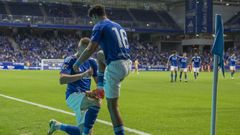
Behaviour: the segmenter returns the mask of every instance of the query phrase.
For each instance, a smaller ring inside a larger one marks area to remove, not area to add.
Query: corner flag
[[[223,58],[224,52],[224,29],[223,27],[221,15],[219,15],[217,14],[215,18],[215,38],[214,43],[212,49],[212,53],[215,55],[219,56],[218,61],[218,66],[220,66],[221,67],[223,76],[224,76],[224,56]]]
[[[215,38],[212,50],[212,52],[214,55],[214,60],[213,71],[214,71],[212,95],[212,103],[211,120],[211,125],[210,130],[211,128],[210,135],[215,135],[216,133],[216,111],[217,95],[218,77],[218,67],[220,66],[222,70],[223,75],[224,77],[224,61],[223,57],[224,53],[224,35],[223,37],[224,29],[223,27],[221,15],[216,15],[215,20]]]

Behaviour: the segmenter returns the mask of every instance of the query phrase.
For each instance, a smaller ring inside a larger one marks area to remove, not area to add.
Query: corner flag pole
[[[214,73],[213,81],[212,94],[212,104],[211,119],[211,134],[209,135],[214,135],[217,133],[215,132],[216,126],[216,110],[217,98],[217,94],[218,78],[218,64],[219,56],[215,55],[214,56],[214,63],[213,67]]]
[[[224,30],[221,15],[216,15],[215,20],[215,36],[214,43],[212,48],[212,52],[214,55],[214,60],[213,71],[214,71],[212,91],[212,102],[211,119],[211,128],[210,135],[216,135],[216,116],[217,98],[218,78],[218,67],[221,67],[223,75],[224,77],[224,61],[223,57],[224,53]]]

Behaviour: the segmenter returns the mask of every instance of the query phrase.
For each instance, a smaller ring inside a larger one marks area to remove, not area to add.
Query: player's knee
[[[95,100],[93,101],[92,102],[89,106],[95,106],[100,107],[101,105],[101,100],[97,99],[93,99]]]

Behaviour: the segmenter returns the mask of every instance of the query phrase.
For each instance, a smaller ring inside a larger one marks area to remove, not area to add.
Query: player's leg
[[[211,69],[209,63],[207,67],[208,67],[208,72],[211,72]]]
[[[107,104],[110,115],[114,129],[115,135],[124,135],[124,130],[123,123],[119,110],[118,102],[118,98],[107,98]]]
[[[172,66],[170,67],[171,75],[171,82],[173,82],[173,77],[174,67]]]
[[[235,70],[232,70],[232,76],[231,74],[233,80],[234,78]]]
[[[101,50],[99,51],[98,51],[97,55],[98,69],[98,81],[97,85],[98,89],[103,89],[104,81],[104,73],[106,65],[105,62],[105,58],[104,54],[102,50]]]
[[[137,65],[136,67],[136,71],[138,75],[139,74],[139,70]]]
[[[197,77],[197,73],[196,70],[198,70],[194,67],[193,69],[194,73],[194,78],[196,81]]]
[[[185,78],[185,82],[189,81],[188,80],[187,75],[187,68],[185,68],[184,71]]]
[[[182,80],[182,73],[183,73],[182,69],[180,69],[180,83]]]
[[[67,133],[71,135],[79,135],[81,134],[79,126],[80,125],[83,123],[83,114],[80,110],[80,106],[84,96],[84,94],[78,93],[72,93],[67,99],[67,105],[73,110],[76,115],[76,119],[77,119],[78,126],[74,126],[62,123],[59,122],[55,120],[51,120],[49,124],[50,128],[48,132],[48,135],[50,135],[57,130],[60,130]]]
[[[174,80],[176,83],[177,77],[177,67],[175,67],[174,69],[175,75]]]
[[[83,110],[87,110],[84,116],[84,122],[82,132],[83,130],[82,135],[90,135],[94,124],[97,118],[100,108],[100,99],[93,99],[85,96],[82,102],[81,107],[81,111]]]
[[[231,78],[234,79],[235,67],[234,66],[230,66],[231,74]]]
[[[197,78],[199,76],[200,68],[197,68],[197,73],[196,71],[197,74]]]
[[[109,64],[106,69],[105,73],[106,83],[104,86],[104,88],[107,100],[107,104],[110,115],[114,129],[115,135],[124,135],[124,131],[123,122],[120,113],[118,104],[118,100],[120,93],[120,82],[128,75],[130,71],[131,61],[127,61],[129,60],[125,61],[115,61]]]
[[[81,135],[79,127],[77,126],[70,125],[61,123],[53,119],[51,120],[50,120],[49,124],[50,128],[48,132],[48,135],[52,135],[55,131],[60,130],[65,132],[69,134],[70,135]]]

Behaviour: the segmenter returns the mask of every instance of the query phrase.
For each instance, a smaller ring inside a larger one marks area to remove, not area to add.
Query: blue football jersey
[[[97,42],[100,46],[104,52],[104,53],[107,65],[108,64],[112,61],[124,59],[130,59],[129,50],[129,45],[126,32],[125,31],[119,24],[108,19],[104,19],[96,24],[93,28],[92,32],[91,41]]]
[[[228,58],[229,64],[229,66],[236,66],[236,62],[237,60],[236,56],[232,56]]]
[[[201,64],[201,57],[199,56],[194,56],[192,59],[194,69],[195,68],[200,68]]]
[[[91,77],[86,77],[77,81],[67,84],[66,95],[66,99],[67,99],[69,95],[75,92],[83,92],[88,91],[90,90],[91,82]],[[66,58],[65,57],[64,61],[63,65],[62,65],[60,73],[65,74],[71,75],[78,74],[79,74],[79,73],[75,73],[72,67],[73,67],[73,65],[77,59],[77,57],[75,56],[70,56]],[[79,68],[80,74],[81,72],[82,73],[92,68],[93,72],[93,76],[96,77],[97,75],[97,69],[98,67],[96,61],[94,59],[90,58],[82,64]]]
[[[168,62],[169,62],[171,66],[178,66],[178,56],[177,55],[173,55],[173,54],[169,56]]]
[[[187,57],[181,57],[179,58],[180,68],[187,68],[187,60],[188,62]]]

